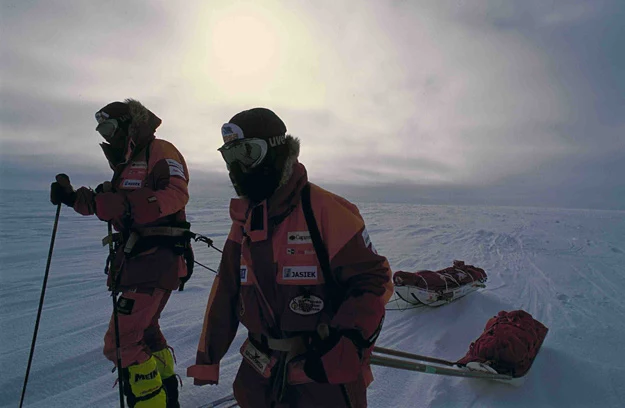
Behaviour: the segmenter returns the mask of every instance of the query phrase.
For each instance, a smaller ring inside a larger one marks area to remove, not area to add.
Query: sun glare
[[[244,81],[248,79],[253,80],[260,76],[266,77],[279,69],[281,56],[281,47],[280,40],[274,26],[263,18],[263,16],[242,13],[231,15],[217,22],[210,32],[213,56],[216,70],[226,76],[240,79]]]
[[[211,10],[206,28],[204,32],[203,45],[205,56],[204,65],[207,69],[211,85],[221,94],[231,96],[243,93],[264,93],[275,81],[281,70],[286,48],[286,36],[281,35],[279,22],[274,16],[263,9],[249,3],[244,7],[235,5],[218,10]]]
[[[218,104],[266,104],[275,107],[281,105],[310,108],[320,106],[325,98],[325,87],[319,82],[320,69],[318,44],[309,31],[301,15],[279,3],[264,2],[260,5],[255,2],[211,2],[195,17],[192,39],[181,64],[183,76],[188,83],[193,83],[193,90],[199,101]]]

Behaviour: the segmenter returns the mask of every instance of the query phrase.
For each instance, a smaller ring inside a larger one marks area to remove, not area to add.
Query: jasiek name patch
[[[282,278],[285,280],[302,280],[317,279],[317,266],[284,266],[282,272]]]

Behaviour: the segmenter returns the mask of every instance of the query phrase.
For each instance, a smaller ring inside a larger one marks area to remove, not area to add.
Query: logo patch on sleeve
[[[317,271],[317,266],[284,266],[282,272],[282,278],[285,280],[302,280],[317,279],[318,272]]]
[[[312,243],[312,241],[311,236],[309,231],[295,231],[293,232],[288,232],[287,235],[287,244],[308,244]]]
[[[167,164],[168,162],[169,168],[170,176],[176,176],[180,177],[184,180],[186,180],[186,177],[184,171],[184,167],[182,164],[175,160],[171,159],[166,159]]]
[[[378,254],[377,251],[372,243],[368,232],[366,228],[366,226],[363,230],[362,235],[365,245],[365,247],[370,248],[373,253]]]
[[[117,302],[117,310],[119,314],[127,315],[131,315],[133,307],[134,307],[135,300],[133,299],[125,298],[121,296],[120,296]]]

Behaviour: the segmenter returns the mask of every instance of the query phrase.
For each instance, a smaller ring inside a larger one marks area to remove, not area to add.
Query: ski
[[[210,403],[199,406],[198,408],[216,408],[221,405],[226,403],[235,401],[235,398],[233,394],[218,399],[211,402]],[[234,404],[226,406],[228,407],[226,408],[234,407],[238,405],[236,402]]]

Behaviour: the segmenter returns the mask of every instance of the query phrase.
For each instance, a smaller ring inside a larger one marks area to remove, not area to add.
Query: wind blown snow
[[[443,307],[411,309],[401,300],[392,301],[377,345],[450,360],[460,359],[482,331],[487,320],[501,310],[524,309],[551,329],[524,384],[520,387],[474,379],[456,378],[373,367],[375,380],[368,391],[370,407],[621,407],[625,398],[625,305],[622,296],[625,285],[625,211],[611,211],[469,206],[423,206],[419,205],[358,203],[377,251],[388,258],[393,270],[444,269],[456,258],[484,269],[488,275],[487,287]],[[66,207],[62,208],[42,316],[25,401],[27,407],[118,407],[118,396],[112,364],[102,356],[102,341],[112,308],[103,270],[108,248],[100,246],[107,226],[93,217],[82,217]],[[55,213],[46,192],[2,191],[0,195],[0,406],[18,406],[25,374]],[[180,397],[182,407],[197,407],[232,393],[231,385],[241,359],[238,350],[247,332],[242,326],[221,365],[220,385],[197,387],[185,375],[186,367],[193,364],[208,294],[215,275],[198,266],[183,292],[175,292],[163,314],[160,326],[177,356],[177,370],[183,381]],[[211,237],[219,249],[224,243],[229,229],[228,200],[195,196],[187,208],[193,231]],[[196,243],[196,260],[216,270],[220,253]]]

